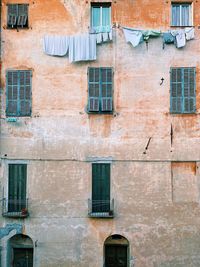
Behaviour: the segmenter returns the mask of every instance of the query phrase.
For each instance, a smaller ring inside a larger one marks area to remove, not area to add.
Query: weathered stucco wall
[[[200,131],[199,111],[200,57],[199,2],[193,1],[195,33],[195,40],[188,42],[185,48],[178,50],[172,45],[166,46],[163,51],[161,38],[150,40],[147,48],[145,42],[136,48],[126,43],[121,27],[113,28],[113,43],[98,46],[98,58],[95,62],[70,64],[68,58],[52,57],[45,55],[42,48],[42,39],[45,34],[63,34],[70,35],[87,31],[90,24],[90,1],[76,0],[39,0],[31,1],[17,0],[18,3],[29,3],[29,30],[6,30],[6,3],[17,3],[13,0],[4,0],[2,4],[2,70],[1,75],[2,87],[1,152],[1,195],[7,193],[7,164],[16,160],[28,162],[28,190],[30,216],[25,220],[0,218],[1,227],[9,223],[20,223],[24,225],[24,230],[36,243],[34,258],[34,267],[79,267],[103,267],[103,243],[110,234],[121,234],[130,241],[130,257],[135,256],[135,267],[170,267],[179,266],[196,267],[200,265],[200,211],[199,207],[200,193],[199,165],[200,157],[199,141]],[[170,29],[170,1],[159,0],[114,0],[112,4],[112,23],[136,28],[166,30]],[[115,219],[92,219],[87,217],[87,199],[91,197],[91,157],[103,158],[112,157],[111,178],[111,195],[115,200]],[[10,123],[5,120],[6,97],[5,92],[5,74],[7,69],[32,69],[32,118],[18,118],[17,123]],[[114,115],[88,115],[86,111],[87,99],[87,70],[89,66],[106,67],[114,67]],[[196,91],[197,113],[192,115],[173,115],[169,113],[170,99],[170,67],[196,67],[197,72]],[[173,130],[173,142],[171,143],[171,126]],[[151,138],[148,149],[146,149],[149,138]],[[164,83],[159,85],[163,76]]]

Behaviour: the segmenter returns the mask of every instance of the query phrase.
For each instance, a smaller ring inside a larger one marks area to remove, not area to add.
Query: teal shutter
[[[101,12],[100,7],[96,6],[92,6],[92,27],[93,29],[97,28],[101,26]]]
[[[171,71],[171,88],[170,95],[171,93],[170,100],[171,112],[174,113],[191,113],[195,112],[196,108],[196,88],[195,84],[196,76],[195,68],[172,68]]]
[[[104,112],[111,112],[113,108],[112,90],[112,69],[110,68],[102,68],[101,71],[101,110]]]
[[[18,71],[9,71],[8,70],[6,79],[7,81],[7,104],[6,115],[10,116],[14,116],[18,114]]]
[[[92,164],[92,211],[95,212],[109,212],[110,208],[110,164],[99,163],[96,163]]]
[[[100,69],[98,68],[89,68],[88,79],[88,87],[89,87],[88,91],[89,95],[88,100],[88,108],[90,112],[98,112],[99,110],[99,106],[100,88]]]
[[[102,7],[102,31],[105,32],[109,32],[111,28],[111,16],[110,18],[111,12],[111,7],[107,6],[103,6],[105,7]]]
[[[17,24],[18,9],[18,5],[16,4],[10,4],[8,5],[7,22],[7,26],[13,28],[15,28]]]
[[[30,71],[8,71],[7,74],[7,104],[6,115],[9,116],[30,116],[31,114],[31,76],[32,72]]]
[[[31,114],[31,71],[20,71],[19,74],[19,105],[20,115],[23,116],[30,116]]]
[[[28,25],[28,5],[26,4],[19,4],[18,7],[18,13],[17,26],[20,27],[27,27]]]
[[[26,208],[26,187],[27,169],[27,165],[25,164],[9,164],[9,170],[8,199],[8,212],[19,212],[24,208]]]

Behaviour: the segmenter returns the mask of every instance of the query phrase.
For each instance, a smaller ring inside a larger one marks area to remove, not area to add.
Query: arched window
[[[105,256],[104,263],[105,263],[104,266],[107,267],[128,267],[129,265],[129,244],[128,240],[124,237],[120,235],[115,234],[115,235],[110,236],[105,240],[104,245],[104,258]]]
[[[10,265],[8,266],[17,267],[33,267],[33,242],[31,238],[25,235],[19,234],[18,234],[10,238],[8,245],[9,247],[8,252],[9,250],[8,258],[10,261]]]

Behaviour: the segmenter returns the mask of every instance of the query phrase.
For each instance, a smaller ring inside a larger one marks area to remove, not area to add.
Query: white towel
[[[193,27],[187,27],[186,29],[185,27],[186,40],[190,40],[194,39],[195,35],[195,32]]]
[[[129,41],[132,45],[134,47],[138,46],[142,39],[142,32],[140,31],[135,30],[131,30],[124,28],[123,29],[123,30],[127,44]]]
[[[43,40],[43,49],[46,54],[53,56],[63,56],[67,54],[69,46],[69,37],[65,36],[45,36]]]
[[[96,35],[94,34],[82,34],[80,35],[70,36],[69,47],[69,61],[72,62],[83,61],[87,61],[96,60]]]

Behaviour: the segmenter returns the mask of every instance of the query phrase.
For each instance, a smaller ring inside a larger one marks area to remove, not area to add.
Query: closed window
[[[32,74],[31,71],[25,70],[13,70],[11,71],[7,71],[6,83],[7,89],[7,104],[6,115],[9,116],[30,116],[31,114],[31,78]]]
[[[9,164],[9,170],[8,193],[8,213],[11,212],[23,212],[24,209],[27,209],[26,193],[26,189],[27,169],[27,165],[25,164]]]
[[[171,10],[171,25],[174,26],[191,26],[193,25],[192,20],[192,7],[191,3],[172,3]]]
[[[88,112],[105,113],[111,113],[113,110],[113,91],[112,93],[113,81],[112,68],[89,68],[88,73],[88,94],[89,92],[88,101]]]
[[[194,113],[196,110],[196,69],[194,68],[171,68],[171,88],[170,92],[171,100],[170,107],[171,113]]]
[[[109,3],[93,3],[91,7],[91,28],[97,32],[109,32],[111,28],[111,4]]]
[[[8,4],[7,19],[7,27],[12,29],[21,28],[28,28],[28,4]]]
[[[110,164],[106,163],[93,163],[92,166],[92,211],[93,213],[104,212],[110,212]]]

